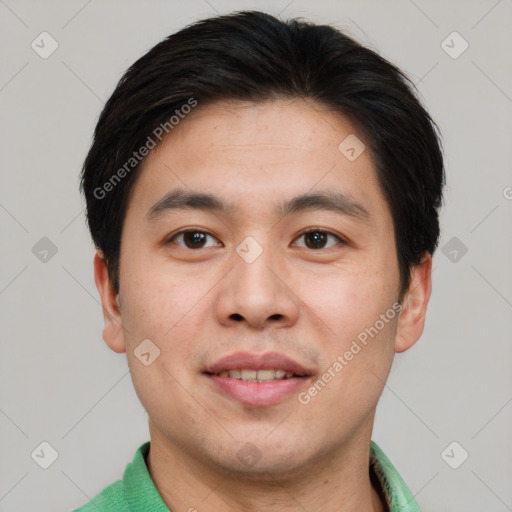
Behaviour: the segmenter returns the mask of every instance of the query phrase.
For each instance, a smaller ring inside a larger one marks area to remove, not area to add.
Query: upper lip
[[[250,369],[254,370],[273,369],[280,369],[301,376],[305,376],[312,375],[310,371],[298,362],[283,354],[272,352],[260,353],[238,352],[223,357],[207,367],[205,371],[207,373],[217,374],[223,371],[228,371],[234,369]]]

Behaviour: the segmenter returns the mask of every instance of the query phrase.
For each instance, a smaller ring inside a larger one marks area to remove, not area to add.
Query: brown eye
[[[318,229],[311,229],[301,234],[297,239],[304,237],[305,243],[305,248],[312,249],[325,249],[338,244],[335,243],[326,247],[327,242],[330,237],[335,239],[339,243],[345,243],[342,239],[336,235],[330,232],[324,230]]]
[[[183,244],[176,243],[181,247],[189,249],[201,249],[207,247],[206,243],[208,237],[214,239],[214,237],[206,232],[195,230],[184,230],[176,234],[169,239],[167,243],[173,242],[177,240],[182,240]]]

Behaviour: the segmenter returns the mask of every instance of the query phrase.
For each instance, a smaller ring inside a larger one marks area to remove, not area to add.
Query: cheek
[[[322,326],[329,339],[336,340],[337,349],[342,347],[366,328],[371,326],[392,306],[394,299],[394,276],[376,268],[368,268],[362,269],[348,266],[344,268],[338,268],[333,272],[321,276],[317,275],[310,279],[302,279],[300,296],[304,298],[305,303],[312,314],[312,318]]]
[[[187,322],[188,317],[193,317],[197,315],[197,310],[201,308],[201,299],[208,290],[208,283],[203,279],[193,278],[178,269],[149,263],[144,269],[139,265],[134,267],[131,273],[128,269],[123,278],[123,289],[127,327],[130,332],[134,332],[145,337],[166,338],[172,337],[173,331],[180,330]]]
[[[309,310],[314,313],[310,317],[318,331],[317,342],[321,345],[322,361],[322,376],[327,372],[325,379],[328,383],[322,400],[317,403],[329,408],[343,403],[345,414],[349,410],[356,416],[374,405],[380,394],[391,365],[394,352],[394,340],[398,315],[392,307],[395,299],[393,289],[393,276],[376,268],[370,270],[367,266],[364,272],[346,268],[328,276],[324,276],[304,285],[303,293]],[[321,383],[317,386],[323,389]]]
[[[158,424],[166,424],[168,411],[180,411],[180,415],[188,415],[187,410],[195,407],[185,390],[191,389],[194,377],[190,372],[190,366],[194,364],[194,359],[197,355],[201,337],[197,335],[200,324],[198,316],[205,317],[204,304],[201,299],[208,290],[208,285],[194,278],[195,285],[191,286],[189,279],[179,275],[163,272],[153,266],[151,272],[126,274],[124,278],[124,307],[123,318],[128,362],[135,390],[150,417]],[[156,349],[157,357],[147,366],[135,355],[142,353],[138,348],[144,339],[150,339],[158,349],[150,347],[149,352]]]
[[[128,361],[132,375],[133,383],[139,398],[148,411],[158,415],[163,401],[168,407],[177,407],[183,399],[183,386],[186,390],[191,387],[193,376],[190,372],[190,365],[194,366],[203,336],[199,332],[201,325],[200,318],[206,318],[205,306],[207,301],[201,300],[208,290],[208,283],[197,278],[191,279],[175,272],[172,275],[153,266],[151,272],[126,272],[123,283],[124,288],[123,321]],[[142,352],[138,348],[145,339],[151,340],[157,348],[150,344],[150,354],[153,349],[157,355],[153,362],[147,366],[136,356]],[[164,388],[167,392],[161,395]]]
[[[324,413],[330,416],[330,424],[326,427],[334,437],[340,425],[356,427],[364,421],[367,416],[374,408],[383,389],[393,358],[397,316],[396,311],[392,309],[393,295],[378,277],[378,273],[350,275],[346,272],[342,278],[316,281],[312,293],[308,293],[307,305],[316,314],[310,316],[317,329],[316,341],[321,347],[322,358],[320,373],[306,393],[310,396],[312,409],[320,418]],[[308,400],[308,396],[303,396],[303,401]],[[381,319],[384,314],[385,320]]]

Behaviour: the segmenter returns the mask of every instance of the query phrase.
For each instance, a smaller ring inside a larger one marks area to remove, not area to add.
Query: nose
[[[218,290],[219,294],[216,313],[220,323],[226,326],[244,322],[251,328],[260,330],[266,327],[288,327],[296,323],[300,314],[300,299],[294,292],[290,272],[286,270],[286,263],[284,258],[262,245],[255,244],[254,239],[245,246],[241,244],[233,256],[233,267],[223,280]]]

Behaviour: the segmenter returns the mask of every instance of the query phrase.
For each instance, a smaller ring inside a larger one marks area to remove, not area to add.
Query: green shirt
[[[146,459],[150,444],[149,440],[138,448],[132,462],[127,465],[122,479],[115,482],[107,487],[89,502],[73,512],[170,512],[154,484],[152,480],[146,465]],[[370,471],[372,483],[379,486],[386,501],[390,512],[420,512],[417,503],[399,474],[390,461],[377,445],[371,440],[370,459]]]

